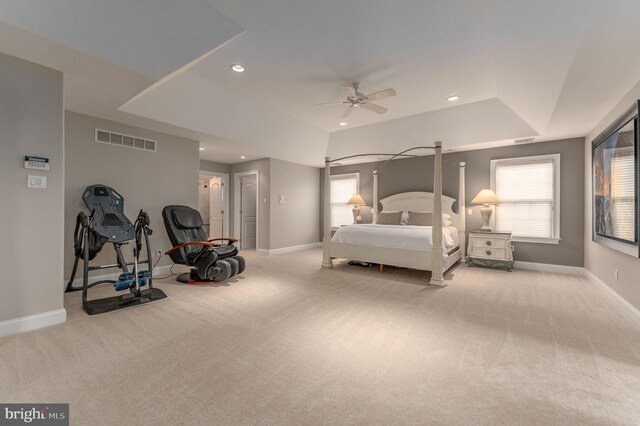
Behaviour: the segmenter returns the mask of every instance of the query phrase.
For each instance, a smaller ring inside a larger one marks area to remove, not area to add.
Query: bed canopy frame
[[[433,218],[432,233],[432,250],[430,263],[425,254],[414,250],[392,249],[376,249],[385,251],[385,258],[399,260],[391,264],[398,266],[409,266],[418,269],[428,270],[432,272],[429,284],[437,286],[444,286],[444,277],[445,266],[440,252],[442,245],[443,234],[442,227],[443,199],[444,197],[447,210],[451,210],[452,199],[442,196],[442,142],[437,141],[431,146],[422,146],[410,148],[395,154],[360,154],[334,159],[325,156],[324,199],[323,260],[322,267],[333,268],[332,255],[332,246],[331,233],[331,212],[330,169],[332,163],[348,159],[371,156],[389,155],[390,156],[378,169],[373,172],[373,206],[374,224],[378,213],[378,179],[380,172],[389,161],[399,157],[414,157],[409,152],[422,149],[433,150],[435,154],[434,171],[434,181],[432,197],[428,202],[432,205]],[[456,259],[464,259],[465,245],[465,162],[458,163],[459,173],[458,216],[455,224],[459,229],[460,247]],[[424,193],[406,193],[405,198],[413,194],[417,197],[428,195]],[[387,204],[392,206],[394,196],[383,199]],[[403,256],[413,258],[405,264],[399,259]]]

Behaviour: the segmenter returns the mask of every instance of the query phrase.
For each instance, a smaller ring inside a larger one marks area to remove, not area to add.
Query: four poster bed
[[[457,212],[453,210],[455,199],[442,195],[442,142],[435,142],[433,147],[415,147],[393,155],[373,173],[373,224],[348,225],[338,229],[332,239],[331,232],[330,167],[332,162],[369,155],[371,154],[356,155],[333,160],[325,157],[324,199],[323,267],[333,267],[333,258],[339,258],[431,271],[430,285],[444,286],[443,274],[458,261],[465,258],[465,163],[459,163],[459,188]],[[382,212],[409,212],[432,213],[432,226],[390,225],[377,224],[378,210],[378,178],[383,167],[392,159],[408,155],[405,153],[418,149],[433,149],[435,153],[433,193],[427,192],[409,192],[392,195],[381,200]]]

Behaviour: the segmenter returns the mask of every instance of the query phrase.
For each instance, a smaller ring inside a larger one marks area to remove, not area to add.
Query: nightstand
[[[506,267],[510,272],[513,267],[513,249],[511,236],[511,232],[499,231],[482,231],[478,230],[469,232],[468,240],[467,261],[468,266],[477,265],[492,267]]]

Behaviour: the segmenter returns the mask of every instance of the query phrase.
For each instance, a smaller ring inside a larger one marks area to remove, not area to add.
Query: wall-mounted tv
[[[639,119],[640,101],[638,101],[593,140],[592,153],[593,196],[592,203],[593,241],[627,254],[640,257],[638,222],[639,187],[638,182],[639,161],[638,150],[640,145],[639,134]]]

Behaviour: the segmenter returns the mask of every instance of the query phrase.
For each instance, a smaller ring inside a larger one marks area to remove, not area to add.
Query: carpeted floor
[[[449,286],[443,289],[425,286],[428,274],[388,268],[381,275],[376,269],[342,265],[331,270],[320,269],[320,249],[269,257],[248,254],[248,271],[227,286],[184,286],[167,279],[157,284],[170,298],[144,306],[91,317],[80,311],[80,293],[65,295],[69,319],[64,325],[0,339],[0,402],[70,402],[72,424],[86,425],[337,424],[640,424],[640,329],[603,291],[579,276],[523,271],[508,272],[459,266],[448,277]],[[106,286],[94,292],[96,296],[112,294]]]

